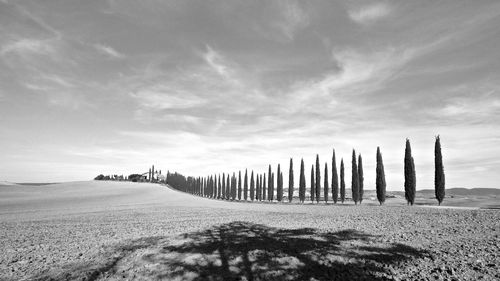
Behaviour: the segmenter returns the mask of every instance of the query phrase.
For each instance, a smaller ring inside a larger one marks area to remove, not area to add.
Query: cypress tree
[[[332,164],[332,199],[334,203],[337,203],[338,197],[339,187],[338,182],[338,178],[336,162],[335,149],[333,149]]]
[[[213,180],[213,194],[212,198],[216,199],[217,195],[217,180],[216,175],[214,175]]]
[[[214,194],[214,180],[212,174],[209,179],[210,192],[209,197],[211,198],[215,197],[213,196]]]
[[[324,200],[326,204],[328,201],[328,185],[329,187],[328,180],[328,169],[327,164],[325,161],[325,165],[324,182]]]
[[[227,176],[226,191],[226,200],[229,200],[231,196],[231,192],[230,179],[230,175],[228,172]]]
[[[377,198],[381,206],[385,201],[386,187],[386,185],[384,167],[381,152],[380,154],[380,149],[381,148],[377,147],[376,162],[376,186]]]
[[[281,196],[281,200],[283,200],[284,188],[283,177],[283,173],[281,170],[279,179],[280,181]]]
[[[314,203],[315,193],[315,184],[314,165],[312,165],[311,172],[311,185],[310,194],[311,202]]]
[[[315,187],[316,195],[316,200],[318,204],[320,200],[321,188],[321,184],[320,169],[321,171],[319,160],[319,155],[317,155],[316,160],[316,166],[315,181],[316,189]]]
[[[304,203],[305,199],[305,195],[306,183],[304,167],[304,162],[302,158],[301,160],[300,172],[299,185],[299,199],[301,203]]]
[[[260,201],[261,197],[261,186],[260,182],[261,182],[260,178],[261,178],[259,174],[256,174],[256,200],[259,201]]]
[[[264,172],[263,176],[262,187],[262,201],[265,201],[266,199],[266,175]]]
[[[255,197],[255,191],[254,174],[252,170],[251,174],[250,183],[250,197],[251,201],[254,201]]]
[[[243,197],[246,202],[248,198],[248,181],[247,170],[246,168],[244,178],[244,182]]]
[[[268,196],[267,196],[269,201],[272,201],[273,199],[273,180],[271,168],[271,165],[269,165],[268,172]]]
[[[241,171],[239,171],[238,180],[238,200],[241,200],[242,192],[242,182]]]
[[[344,203],[345,199],[345,182],[344,167],[343,158],[341,158],[340,175],[340,198],[342,203]]]
[[[441,205],[442,201],[444,200],[445,194],[445,177],[443,164],[442,159],[440,140],[439,134],[436,138],[435,143],[435,195],[439,205]]]
[[[225,177],[225,173],[223,173],[222,178],[222,199],[226,199],[226,192]]]
[[[271,188],[268,189],[272,192],[271,193],[269,197],[269,201],[273,202],[274,198],[274,185],[275,181],[274,180],[274,173],[271,173]]]
[[[356,159],[356,154],[354,149],[353,148],[352,161],[352,182],[351,186],[352,190],[352,198],[356,205],[358,203],[359,199],[359,180],[357,168]]]
[[[282,201],[283,193],[281,181],[281,173],[280,164],[278,164],[277,173],[277,196],[276,198],[278,202],[280,202]]]
[[[294,190],[294,183],[293,166],[293,161],[291,157],[290,159],[289,176],[289,181],[288,194],[288,198],[289,202],[292,202]]]
[[[358,157],[358,169],[359,187],[359,200],[360,204],[362,203],[364,191],[364,180],[363,171],[362,158],[361,153]]]
[[[414,162],[413,158],[411,154],[411,148],[409,139],[406,139],[405,155],[404,162],[404,168],[405,180],[404,184],[405,190],[405,197],[409,206],[414,204],[416,189],[416,180]]]
[[[221,177],[219,173],[218,182],[218,199],[221,199],[222,197],[222,192]]]
[[[235,200],[236,198],[236,176],[234,172],[233,173],[233,174],[231,178],[231,200]]]

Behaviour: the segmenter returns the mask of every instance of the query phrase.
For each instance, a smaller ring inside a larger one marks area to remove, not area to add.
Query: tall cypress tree
[[[293,198],[294,188],[294,179],[293,166],[293,162],[292,158],[290,158],[289,175],[289,179],[288,196],[288,201],[291,202],[292,202]]]
[[[405,197],[409,206],[414,204],[416,189],[416,180],[414,162],[411,152],[411,148],[409,139],[406,139],[405,155],[404,162],[404,168],[405,180],[404,184],[405,190]]]
[[[231,196],[230,176],[229,172],[227,175],[226,190],[226,198],[224,199],[229,200]]]
[[[272,201],[273,199],[273,188],[272,184],[273,180],[272,176],[271,165],[269,165],[268,172],[268,195],[267,197],[269,201]]]
[[[319,155],[317,155],[316,160],[316,172],[315,176],[316,194],[316,200],[318,204],[320,200],[321,188],[321,179],[320,172],[321,170],[319,160]]]
[[[246,168],[244,178],[244,182],[243,197],[245,201],[247,201],[248,195],[248,181],[247,170]]]
[[[441,151],[440,137],[439,134],[436,138],[435,143],[435,195],[439,205],[441,204],[444,199],[445,195],[445,177]]]
[[[339,188],[338,177],[336,162],[335,149],[333,149],[332,164],[332,199],[335,204],[337,203],[338,197]]]
[[[250,197],[251,201],[254,201],[255,197],[255,191],[254,174],[252,169],[250,180]]]
[[[218,180],[218,199],[221,199],[222,196],[222,192],[221,177],[219,173]]]
[[[242,192],[242,182],[241,171],[239,171],[238,178],[238,200],[241,200]]]
[[[266,186],[266,175],[264,172],[263,176],[262,187],[262,201],[265,201],[266,199],[267,194],[265,193],[267,193]]]
[[[359,154],[358,159],[358,170],[359,188],[359,200],[360,204],[362,203],[364,191],[364,180],[363,171],[362,158],[361,154]]]
[[[222,199],[226,199],[226,186],[225,182],[226,180],[225,173],[223,173],[222,178]]]
[[[342,203],[344,203],[345,199],[345,180],[344,169],[344,165],[343,158],[341,158],[340,175],[340,198]]]
[[[275,189],[274,182],[275,184],[274,177],[274,173],[271,173],[271,193],[270,200],[268,200],[272,202],[274,199],[274,187]]]
[[[277,173],[277,189],[276,198],[278,202],[280,202],[282,201],[283,193],[282,186],[280,180],[281,182],[281,173],[280,164],[278,164]]]
[[[262,177],[258,174],[256,174],[256,200],[259,201],[260,201],[261,197],[261,186],[260,181],[261,183],[260,178]]]
[[[314,165],[312,165],[311,172],[311,185],[310,194],[311,202],[314,203],[316,189],[315,184],[315,178],[314,169]]]
[[[356,159],[356,154],[354,149],[353,148],[352,159],[352,180],[351,184],[352,192],[352,198],[356,205],[358,203],[359,199],[359,180],[357,168]]]
[[[279,177],[280,186],[281,194],[280,202],[282,201],[283,197],[283,172],[280,172]]]
[[[377,198],[381,206],[385,201],[386,187],[386,185],[384,167],[381,152],[380,154],[380,149],[381,148],[377,147],[376,162],[376,188]]]
[[[328,201],[328,185],[329,187],[328,180],[328,169],[327,164],[325,161],[325,165],[324,180],[324,200],[326,204]]]
[[[305,175],[304,166],[304,162],[302,158],[301,160],[300,172],[299,185],[299,199],[301,203],[304,203],[305,199],[306,182]]]
[[[231,180],[231,199],[234,200],[236,199],[236,176],[234,172],[233,173]]]

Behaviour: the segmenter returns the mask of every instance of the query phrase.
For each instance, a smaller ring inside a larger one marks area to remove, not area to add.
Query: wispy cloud
[[[11,53],[16,53],[22,55],[29,54],[52,55],[55,53],[55,49],[50,40],[40,40],[36,39],[24,38],[25,39],[16,40],[12,42],[8,43],[1,48],[0,53],[1,55],[5,55]]]
[[[283,19],[281,21],[277,21],[275,24],[283,33],[289,40],[293,40],[296,32],[308,26],[310,22],[309,16],[305,10],[301,8],[299,2],[293,1],[280,1],[280,7],[282,10]]]
[[[101,53],[115,59],[120,59],[125,58],[125,55],[119,52],[115,49],[110,46],[99,44],[95,44],[93,45],[96,50]]]
[[[387,16],[391,13],[392,9],[388,4],[384,3],[378,3],[354,9],[348,11],[349,17],[355,22],[363,25],[372,23],[383,18]]]

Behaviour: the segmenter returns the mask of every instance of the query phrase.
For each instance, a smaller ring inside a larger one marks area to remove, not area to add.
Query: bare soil
[[[122,182],[78,182],[38,186],[0,186],[0,280],[156,280],[350,280],[500,280],[500,211],[496,210],[409,207],[401,203],[398,198],[388,199],[386,206],[377,206],[373,200],[367,199],[361,205],[345,204],[295,204],[243,203],[212,200],[189,195],[159,185]]]

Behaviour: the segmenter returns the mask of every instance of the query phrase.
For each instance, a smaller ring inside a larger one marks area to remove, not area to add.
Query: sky
[[[289,162],[292,157],[297,184],[300,160],[304,158],[307,180],[317,154],[323,170],[326,161],[331,177],[332,149],[336,151],[338,169],[342,158],[346,169],[346,185],[350,186],[352,149],[363,157],[365,189],[374,189],[376,149],[380,147],[383,157],[388,190],[403,190],[405,140],[410,138],[417,176],[417,189],[434,188],[434,140],[440,134],[447,187],[500,187],[500,1],[330,1],[213,1],[209,0],[189,1],[136,0],[82,1],[67,0],[27,1],[0,0],[0,180],[18,182],[46,182],[88,180],[99,174],[128,174],[147,171],[152,164],[163,171],[176,171],[186,175],[200,176],[248,170],[261,173],[280,164],[287,180]]]

